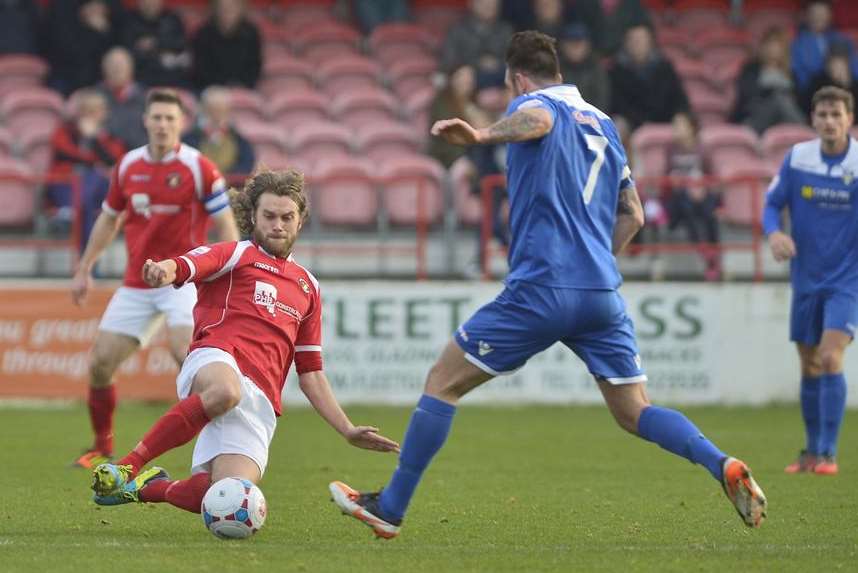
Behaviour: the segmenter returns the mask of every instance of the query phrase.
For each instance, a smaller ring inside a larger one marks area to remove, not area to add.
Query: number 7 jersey
[[[621,284],[621,278],[611,249],[619,191],[632,184],[626,156],[613,122],[607,115],[584,100],[575,86],[557,85],[519,96],[510,103],[507,115],[527,108],[541,108],[550,112],[554,120],[552,130],[540,139],[507,144],[507,172],[510,213],[511,242],[509,252],[510,272],[507,281],[522,280],[554,288],[615,289]]]

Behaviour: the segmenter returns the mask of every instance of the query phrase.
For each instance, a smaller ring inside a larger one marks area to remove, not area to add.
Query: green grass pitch
[[[788,476],[781,472],[803,441],[797,405],[759,409],[690,408],[685,411],[723,449],[749,462],[770,501],[769,519],[760,530],[747,529],[706,471],[621,432],[603,407],[460,408],[449,442],[426,474],[398,540],[374,540],[369,529],[339,514],[328,498],[326,484],[336,478],[366,489],[383,485],[395,465],[396,457],[353,449],[331,431],[311,410],[291,410],[281,419],[262,486],[271,510],[265,527],[252,540],[225,542],[206,532],[199,517],[163,504],[98,508],[90,501],[87,472],[65,467],[88,438],[88,422],[83,405],[54,410],[0,408],[2,467],[0,480],[0,572],[52,571],[168,573],[190,571],[398,572],[675,571],[854,571],[858,560],[858,426],[848,411],[841,441],[841,473],[838,477]],[[122,405],[117,412],[117,448],[128,449],[166,407],[162,405]],[[355,422],[377,424],[392,437],[401,438],[411,409],[355,407],[348,409]],[[158,461],[176,477],[187,476],[191,445],[169,453]]]

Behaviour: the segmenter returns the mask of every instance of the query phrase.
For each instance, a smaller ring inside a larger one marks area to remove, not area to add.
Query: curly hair
[[[289,169],[282,171],[275,171],[264,169],[252,175],[245,183],[244,187],[240,190],[234,188],[229,190],[229,196],[239,230],[243,236],[251,236],[254,226],[254,216],[258,203],[259,197],[264,193],[271,193],[278,196],[286,196],[293,200],[297,206],[302,220],[306,220],[309,213],[309,202],[304,190],[304,174],[294,169]]]

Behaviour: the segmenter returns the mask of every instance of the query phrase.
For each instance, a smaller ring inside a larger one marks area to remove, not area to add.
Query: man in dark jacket
[[[143,84],[151,86],[171,86],[188,87],[191,58],[186,43],[184,26],[179,16],[171,10],[164,8],[164,0],[138,0],[136,10],[130,12],[126,18],[121,35],[123,44],[131,51],[135,61],[136,76]]]
[[[254,88],[261,74],[262,60],[260,35],[255,25],[247,18],[243,0],[215,0],[213,16],[198,32],[193,42],[194,68],[194,78],[196,87],[201,90],[211,85],[227,85]]]
[[[645,26],[636,26],[627,30],[623,49],[619,54],[611,73],[611,113],[627,120],[632,130],[645,122],[670,122],[675,114],[689,109],[688,99],[680,80],[672,64],[660,55],[654,46],[651,30]]]

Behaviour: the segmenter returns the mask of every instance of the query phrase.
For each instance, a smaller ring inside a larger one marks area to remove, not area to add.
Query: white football
[[[249,480],[231,477],[222,479],[210,486],[202,501],[201,512],[205,526],[217,537],[228,539],[241,539],[249,537],[258,531],[264,523],[267,512],[266,501],[260,489]]]

